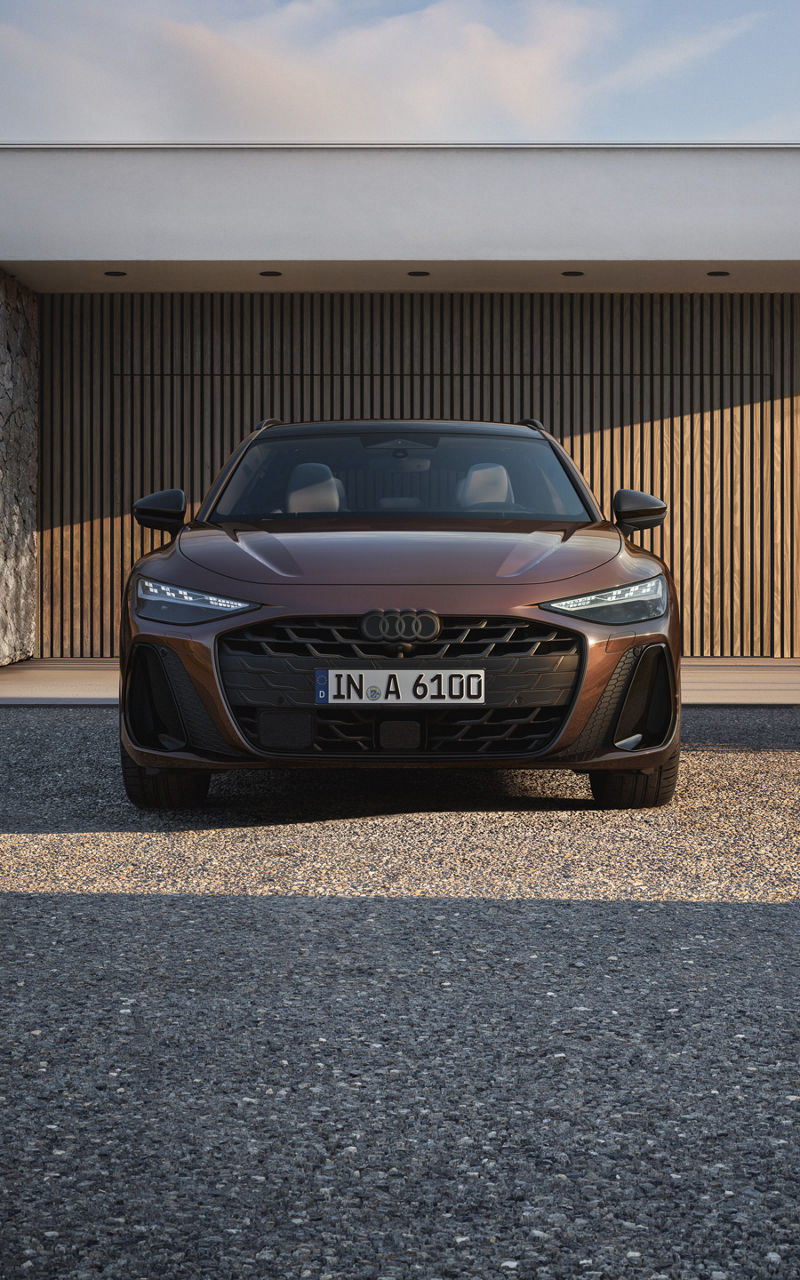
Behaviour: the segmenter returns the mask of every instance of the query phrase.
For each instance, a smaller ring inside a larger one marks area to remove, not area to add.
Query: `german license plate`
[[[387,706],[436,705],[458,703],[481,705],[485,699],[483,670],[422,670],[416,669],[386,670],[360,670],[351,668],[343,670],[318,669],[315,673],[315,700],[318,705],[370,705]]]

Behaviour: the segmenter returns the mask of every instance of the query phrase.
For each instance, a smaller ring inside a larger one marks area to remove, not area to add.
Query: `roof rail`
[[[514,425],[526,426],[540,431],[547,435],[551,435],[540,420],[533,418],[522,418]]]
[[[255,430],[258,431],[269,428],[276,425],[285,425],[281,419],[273,417],[274,418],[268,418],[261,421],[257,424]]]

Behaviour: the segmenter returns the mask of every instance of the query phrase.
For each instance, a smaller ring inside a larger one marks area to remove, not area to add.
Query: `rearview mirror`
[[[621,489],[614,495],[613,506],[615,522],[626,536],[634,532],[657,527],[663,524],[668,509],[667,504],[657,497],[638,491],[627,489]]]
[[[187,502],[185,492],[179,489],[170,489],[151,494],[136,501],[133,507],[133,515],[138,524],[143,527],[175,533],[184,525]]]

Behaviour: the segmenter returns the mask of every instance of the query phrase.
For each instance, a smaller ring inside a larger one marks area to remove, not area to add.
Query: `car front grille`
[[[371,643],[360,636],[360,617],[282,619],[229,632],[218,640],[218,667],[229,705],[242,733],[254,746],[273,754],[350,758],[418,756],[465,757],[521,756],[545,750],[562,728],[574,699],[582,663],[582,639],[577,635],[530,619],[442,617],[440,634],[434,641],[415,644],[411,653],[399,658],[396,645]],[[486,702],[483,706],[317,707],[313,704],[316,668],[354,665],[383,670],[399,664],[423,667],[440,664],[443,670],[479,663],[486,675]]]
[[[421,719],[420,751],[440,755],[465,756],[523,755],[540,750],[551,740],[563,722],[563,712],[557,708],[492,709],[482,708],[450,708],[430,711]],[[317,717],[316,748],[326,754],[364,754],[379,750],[379,729],[387,717],[372,709],[351,708],[325,711]]]
[[[466,617],[442,617],[440,633],[433,641],[415,641],[406,651],[405,657],[421,662],[483,660],[495,657],[529,657],[537,654],[543,656],[575,652],[576,635],[526,619]],[[370,641],[361,636],[361,617],[342,616],[314,619],[302,618],[278,619],[242,629],[225,637],[223,643],[229,651],[242,654],[310,658],[317,660],[341,659],[348,660],[380,659],[391,661],[399,647],[396,642]]]

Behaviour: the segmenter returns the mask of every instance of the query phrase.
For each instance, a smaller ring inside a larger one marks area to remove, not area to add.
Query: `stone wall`
[[[35,644],[37,585],[36,544],[37,516],[39,358],[37,298],[32,292],[0,271],[0,666],[32,656]]]

